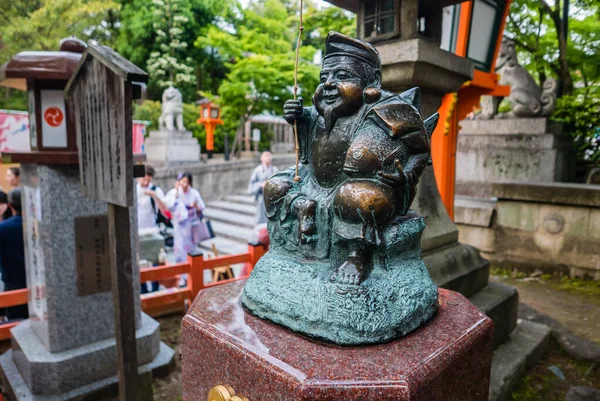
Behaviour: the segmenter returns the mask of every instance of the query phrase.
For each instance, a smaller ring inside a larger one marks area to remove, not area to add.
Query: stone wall
[[[546,273],[560,272],[573,276],[588,277],[600,281],[600,185],[555,183],[513,182],[492,184],[492,195],[498,200],[492,201],[479,201],[457,197],[455,215],[461,241],[472,245],[481,250],[483,255],[491,260],[494,264],[530,270],[538,269]]]
[[[207,162],[203,162],[191,164],[184,164],[172,167],[157,167],[154,182],[163,189],[165,193],[173,187],[177,176],[180,172],[188,172],[192,174],[193,178],[193,187],[199,191],[205,202],[221,199],[227,195],[236,194],[243,194],[247,193],[248,182],[254,168],[260,163],[258,155],[254,158],[226,161],[212,159]],[[286,169],[295,164],[295,154],[273,155],[273,164],[280,169]]]

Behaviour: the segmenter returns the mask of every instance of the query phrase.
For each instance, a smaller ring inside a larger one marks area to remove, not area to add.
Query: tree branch
[[[526,44],[516,37],[515,37],[511,39],[511,40],[520,47],[529,52],[533,54],[533,53],[537,52],[538,49]]]

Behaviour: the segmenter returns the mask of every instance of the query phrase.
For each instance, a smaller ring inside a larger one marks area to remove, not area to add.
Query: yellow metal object
[[[208,401],[250,401],[242,395],[236,395],[234,390],[231,387],[222,385],[217,385],[210,390],[208,394]]]

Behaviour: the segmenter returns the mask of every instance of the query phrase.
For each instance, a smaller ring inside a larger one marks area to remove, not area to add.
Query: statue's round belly
[[[344,221],[370,223],[379,226],[385,225],[393,215],[395,210],[394,205],[394,192],[389,186],[370,180],[352,180],[343,184],[338,190],[335,197],[334,204],[337,213]]]

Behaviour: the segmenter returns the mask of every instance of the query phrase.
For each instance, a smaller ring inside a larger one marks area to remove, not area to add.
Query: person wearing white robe
[[[193,240],[192,229],[192,223],[202,216],[202,212],[206,206],[199,192],[192,187],[192,176],[188,173],[181,173],[177,178],[176,187],[168,192],[166,196],[166,203],[173,216],[172,221],[174,225],[174,251],[176,264],[186,262],[188,253],[192,251],[196,245]]]
[[[255,200],[257,211],[255,223],[256,225],[268,223],[267,222],[266,212],[263,195],[263,189],[267,179],[279,171],[277,167],[272,166],[272,154],[267,151],[262,153],[260,160],[261,160],[261,164],[254,169],[249,182],[248,192],[253,195]]]

